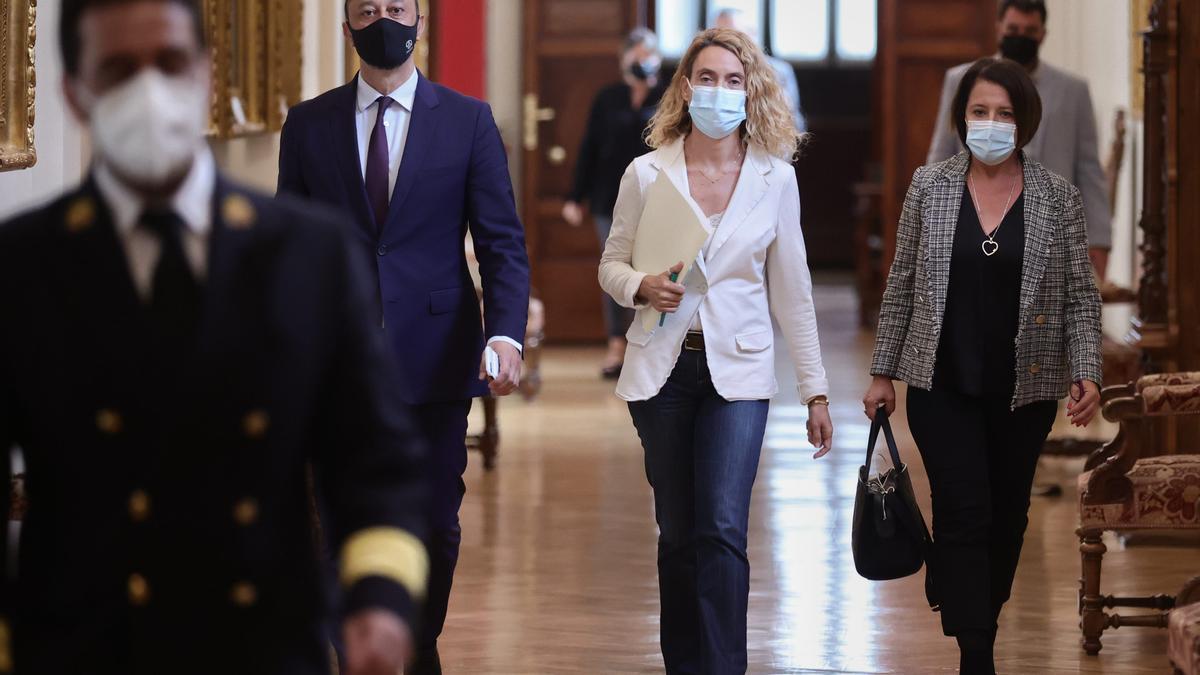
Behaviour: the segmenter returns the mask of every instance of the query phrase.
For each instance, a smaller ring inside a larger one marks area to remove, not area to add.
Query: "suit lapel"
[[[145,352],[145,313],[133,281],[125,252],[118,238],[110,211],[90,179],[77,193],[68,200],[56,233],[62,255],[51,256],[52,265],[58,267],[52,274],[59,289],[64,315],[68,317],[69,332],[79,348],[73,357],[81,370],[92,373],[96,380],[127,391],[134,390],[144,373],[138,358]]]
[[[928,293],[932,296],[934,316],[939,326],[943,318],[948,288],[954,239],[965,182],[966,171],[969,166],[969,153],[962,152],[946,164],[941,179],[933,183],[923,206],[922,221],[928,225],[922,235],[926,240],[923,250],[924,254]]]
[[[714,236],[713,241],[706,257],[710,262],[766,195],[769,187],[768,175],[771,171],[771,163],[769,157],[758,148],[751,146],[745,156],[738,180],[732,196]]]
[[[262,294],[268,283],[267,276],[271,262],[262,256],[271,254],[272,247],[260,245],[263,240],[265,227],[254,201],[248,195],[219,176],[213,197],[212,229],[208,254],[208,270],[205,285],[204,319],[201,340],[207,351],[250,353],[256,348],[255,342],[242,333],[250,327],[264,325],[270,315]]]
[[[332,103],[329,115],[329,119],[333,150],[331,154],[343,181],[344,187],[357,224],[366,231],[372,241],[376,236],[373,217],[366,192],[359,153],[356,103],[358,79],[357,75],[350,83],[340,88]]]
[[[435,134],[440,122],[440,116],[435,112],[439,104],[439,99],[433,87],[424,76],[418,73],[418,83],[402,158],[395,185],[392,192],[388,217],[385,226],[385,230],[391,227],[398,222],[402,207],[425,163],[425,159],[435,141]]]
[[[1056,220],[1050,215],[1061,212],[1061,206],[1053,203],[1048,193],[1045,172],[1041,165],[1022,156],[1024,187],[1024,205],[1025,241],[1020,303],[1020,317],[1027,314],[1045,273],[1048,257],[1055,234]]]
[[[134,285],[126,255],[117,237],[111,213],[90,179],[73,198],[68,200],[61,231],[66,256],[59,258],[67,267],[62,277],[69,295],[75,296],[80,312],[103,319],[96,327],[112,324],[129,326],[140,320],[142,315],[141,303]]]

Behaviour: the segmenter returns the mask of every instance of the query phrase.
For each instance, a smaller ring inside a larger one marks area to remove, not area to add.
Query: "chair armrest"
[[[1099,504],[1118,503],[1132,498],[1132,485],[1126,475],[1133,467],[1141,454],[1137,442],[1143,418],[1143,402],[1139,396],[1113,398],[1102,405],[1102,413],[1106,419],[1119,424],[1119,430],[1115,438],[1089,458],[1085,467],[1091,471],[1083,499],[1084,504]]]
[[[1200,381],[1195,383],[1158,385],[1144,387],[1141,392],[1140,397],[1143,403],[1143,415],[1150,417],[1156,417],[1200,414]]]
[[[1194,384],[1200,384],[1200,372],[1195,371],[1185,372],[1157,373],[1143,376],[1136,381],[1135,386],[1138,393],[1143,392],[1146,388],[1154,386],[1168,386]]]

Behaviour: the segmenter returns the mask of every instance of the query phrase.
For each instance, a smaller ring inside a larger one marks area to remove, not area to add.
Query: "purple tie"
[[[377,99],[377,118],[370,139],[365,174],[365,187],[375,218],[377,233],[381,233],[387,218],[390,200],[389,179],[390,173],[389,146],[385,128],[385,113],[394,101],[390,97],[382,96]]]

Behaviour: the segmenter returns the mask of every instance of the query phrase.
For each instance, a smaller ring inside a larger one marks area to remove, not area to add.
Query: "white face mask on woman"
[[[1003,162],[1012,155],[1016,147],[1016,124],[987,120],[974,120],[966,122],[968,127],[966,144],[973,157],[987,165],[994,166]]]
[[[689,112],[694,126],[703,134],[715,140],[724,139],[736,130],[746,118],[746,92],[722,87],[692,86],[690,80],[685,80],[693,91],[689,105]]]
[[[99,158],[111,167],[122,179],[136,183],[140,187],[158,187],[180,178],[189,168],[197,151],[203,144],[208,112],[209,94],[203,83],[189,76],[168,76],[152,66],[98,97],[85,93],[93,140]]]

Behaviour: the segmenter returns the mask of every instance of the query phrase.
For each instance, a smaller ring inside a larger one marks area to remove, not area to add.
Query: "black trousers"
[[[931,564],[941,604],[944,634],[953,636],[969,632],[988,632],[995,629],[1000,610],[1009,597],[1027,525],[1032,483],[1040,452],[1057,414],[1057,401],[1036,402],[1011,411],[1009,396],[973,397],[936,387],[932,392],[910,386],[907,398],[908,421],[930,480],[933,509],[932,520],[934,552]]]

